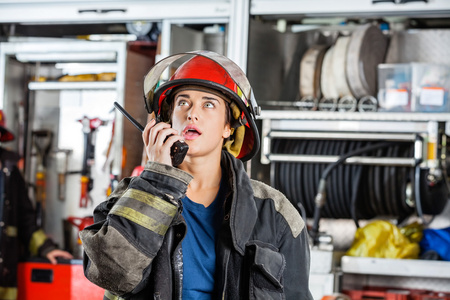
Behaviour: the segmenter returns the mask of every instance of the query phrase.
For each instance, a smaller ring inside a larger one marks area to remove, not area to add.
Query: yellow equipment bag
[[[355,238],[352,245],[345,255],[351,256],[366,257],[389,258],[417,259],[420,252],[420,248],[418,242],[418,238],[420,241],[421,230],[416,230],[421,226],[417,224],[408,225],[407,230],[402,230],[407,234],[411,232],[415,234],[407,235],[412,237],[412,241],[396,226],[387,221],[379,220],[368,224],[364,227],[358,228],[355,234]]]

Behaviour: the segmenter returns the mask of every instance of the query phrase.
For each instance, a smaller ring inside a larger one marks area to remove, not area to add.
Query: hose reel
[[[415,142],[385,142],[361,140],[299,139],[289,139],[277,138],[272,140],[273,166],[271,177],[272,184],[289,198],[304,218],[314,218],[313,228],[310,232],[314,239],[319,231],[318,226],[320,218],[345,219],[353,219],[357,227],[358,220],[386,216],[396,218],[400,222],[415,213],[421,217],[425,214],[435,215],[442,212],[447,202],[448,191],[444,176],[435,176],[435,171],[419,166],[420,161],[414,157]],[[340,157],[333,163],[312,162],[311,155],[326,157]],[[277,159],[277,155],[288,158],[291,154],[302,158],[299,162]],[[359,163],[352,163],[351,159],[360,154]]]

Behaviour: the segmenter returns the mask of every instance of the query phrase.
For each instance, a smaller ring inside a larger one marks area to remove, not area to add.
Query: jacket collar
[[[255,225],[257,216],[257,209],[253,198],[254,196],[249,177],[245,170],[242,162],[226,151],[222,151],[222,163],[228,172],[228,178],[229,186],[232,192],[231,197],[231,208],[229,212],[225,212],[230,214],[230,227],[233,244],[235,249],[242,255],[244,255],[246,245],[249,239]]]

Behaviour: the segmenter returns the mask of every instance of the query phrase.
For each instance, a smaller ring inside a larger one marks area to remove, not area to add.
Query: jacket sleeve
[[[152,262],[161,246],[166,232],[173,221],[180,212],[178,203],[185,194],[188,184],[193,177],[189,174],[174,167],[153,162],[149,162],[140,176],[124,179],[106,201],[99,205],[94,211],[94,224],[81,231],[80,235],[85,253],[83,262],[85,275],[90,281],[118,296],[125,297],[138,293],[146,286],[151,270]]]
[[[284,275],[284,291],[287,299],[291,299],[314,300],[309,289],[310,257],[310,250],[307,230],[305,225],[299,235],[294,238],[291,231],[287,225],[284,235],[283,241],[280,247],[280,252],[284,255],[286,262],[286,267]]]

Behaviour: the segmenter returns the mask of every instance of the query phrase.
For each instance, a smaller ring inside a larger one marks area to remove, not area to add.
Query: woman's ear
[[[221,136],[225,139],[228,139],[226,138],[230,137],[231,133],[231,126],[228,122],[228,124],[226,124],[223,132],[223,136]]]

